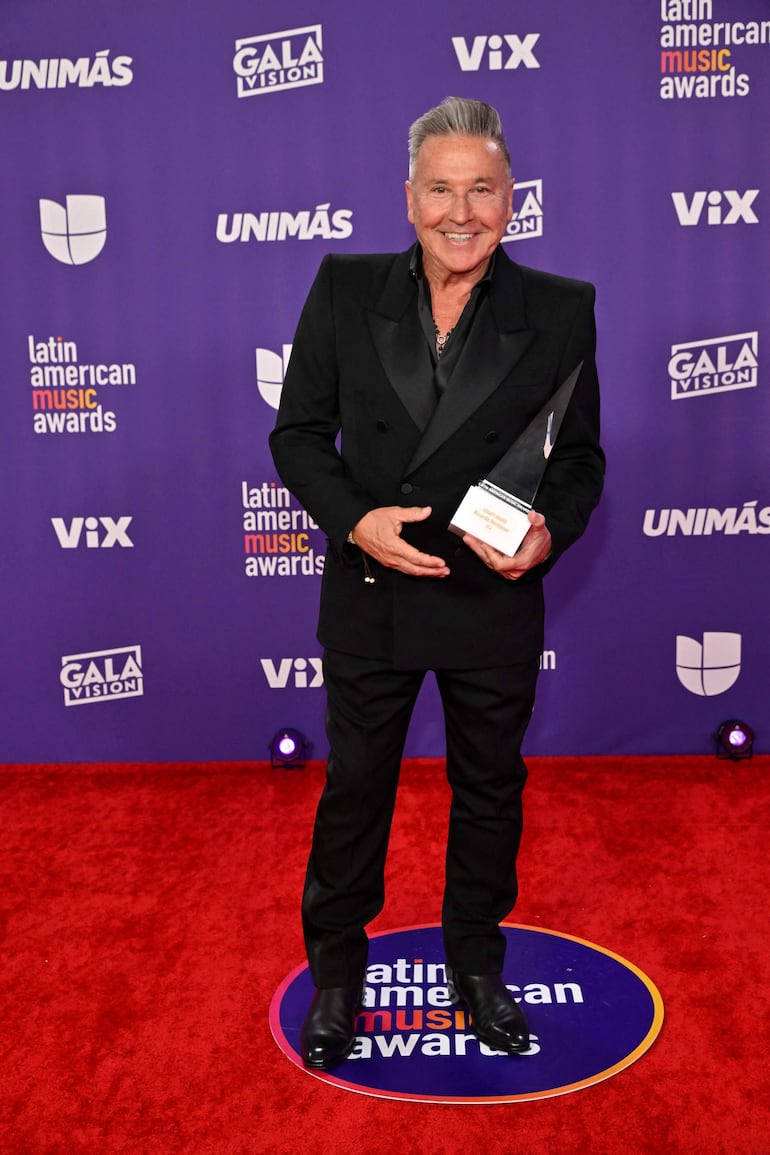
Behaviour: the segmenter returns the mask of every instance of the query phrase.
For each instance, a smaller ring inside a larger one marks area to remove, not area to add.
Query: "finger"
[[[392,567],[409,576],[433,578],[439,578],[448,576],[450,572],[449,568],[444,564],[437,566],[429,566],[403,561]]]
[[[439,579],[449,576],[450,571],[448,567],[436,568],[427,568],[418,566],[406,565],[403,567],[398,567],[400,571],[408,576]]]
[[[429,569],[446,568],[445,560],[434,555],[427,555],[399,539],[398,538],[399,548],[393,550],[392,555],[395,563]]]
[[[432,507],[394,507],[394,511],[402,522],[412,522],[424,520],[429,517],[432,511]]]
[[[516,561],[470,535],[466,535],[463,539],[488,567],[505,579],[513,581],[517,580],[524,571],[518,561],[518,554]]]
[[[472,550],[475,553],[491,568],[498,569],[507,564],[510,564],[511,559],[494,548],[469,534],[463,536],[463,540]]]

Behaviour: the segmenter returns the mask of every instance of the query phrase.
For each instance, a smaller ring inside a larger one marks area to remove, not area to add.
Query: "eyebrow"
[[[495,178],[489,174],[485,176],[477,176],[471,179],[470,183],[494,183]],[[438,176],[430,177],[423,178],[428,183],[451,183],[450,178]]]

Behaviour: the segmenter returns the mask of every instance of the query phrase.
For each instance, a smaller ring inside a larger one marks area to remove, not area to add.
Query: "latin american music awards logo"
[[[479,1042],[470,1029],[465,1004],[453,1005],[448,998],[441,927],[434,926],[406,928],[371,937],[364,1004],[356,1023],[357,1041],[351,1056],[329,1071],[307,1071],[315,1078],[355,1092],[394,1099],[458,1104],[527,1101],[559,1095],[591,1086],[627,1068],[650,1048],[662,1027],[663,1005],[658,989],[637,967],[614,953],[586,941],[557,932],[518,925],[502,925],[507,944],[504,980],[529,1019],[531,1046],[524,1055],[507,1056]],[[274,1038],[285,1055],[301,1068],[300,1029],[314,989],[308,967],[303,964],[288,975],[271,1001],[270,1024]]]

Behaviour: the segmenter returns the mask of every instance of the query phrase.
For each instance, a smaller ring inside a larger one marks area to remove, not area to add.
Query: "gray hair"
[[[417,119],[410,128],[408,137],[409,155],[409,175],[412,179],[420,148],[428,137],[457,134],[478,137],[494,141],[500,149],[507,168],[510,173],[510,155],[503,134],[501,121],[497,110],[484,102],[457,97],[447,97],[437,106],[429,110]]]

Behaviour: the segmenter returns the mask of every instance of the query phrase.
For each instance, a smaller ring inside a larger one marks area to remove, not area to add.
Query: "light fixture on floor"
[[[286,769],[301,768],[305,766],[308,744],[307,740],[298,730],[290,728],[282,728],[276,732],[269,745],[271,766]]]
[[[722,722],[715,735],[717,757],[736,761],[751,758],[753,751],[754,734],[751,728],[745,723],[735,718]]]

